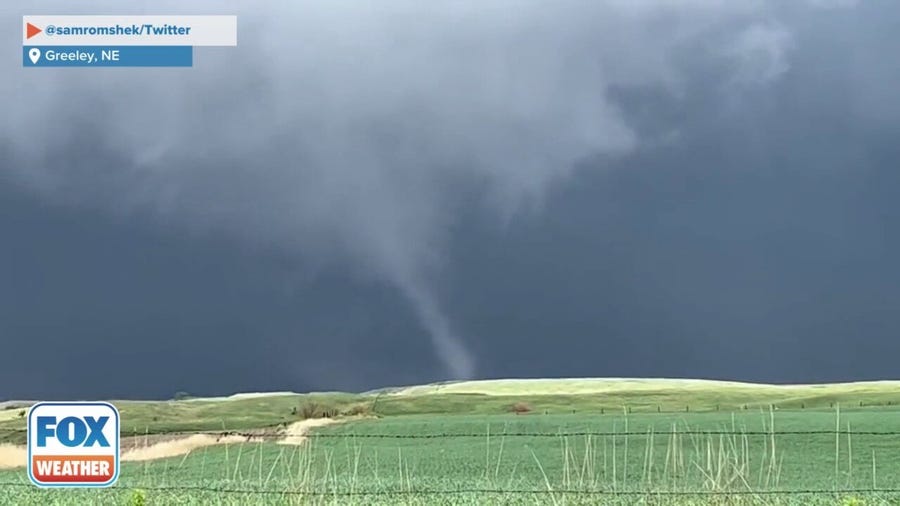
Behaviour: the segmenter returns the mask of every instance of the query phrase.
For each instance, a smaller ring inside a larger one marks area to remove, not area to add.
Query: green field
[[[561,380],[557,381],[461,383],[386,390],[364,394],[286,395],[240,399],[155,402],[119,402],[124,433],[148,434],[175,431],[223,431],[276,434],[280,426],[298,420],[310,403],[336,411],[366,411],[370,417],[320,428],[302,446],[278,444],[272,440],[205,447],[184,456],[124,465],[118,485],[108,490],[38,490],[29,485],[23,468],[0,472],[0,504],[174,504],[858,504],[900,504],[900,460],[900,390],[897,383],[780,387],[710,382]],[[17,417],[0,417],[0,429],[8,443],[21,441],[24,422]],[[531,410],[519,415],[509,412],[513,403],[525,403]]]

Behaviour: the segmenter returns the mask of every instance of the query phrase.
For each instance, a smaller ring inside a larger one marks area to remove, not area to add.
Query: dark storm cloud
[[[54,335],[74,357],[169,365],[166,386],[194,384],[209,391],[310,385],[347,389],[434,379],[425,333],[450,376],[603,375],[715,376],[777,380],[828,379],[842,339],[858,323],[873,350],[891,346],[886,337],[899,326],[884,308],[897,272],[882,256],[896,244],[889,187],[891,151],[884,130],[896,126],[896,105],[885,82],[900,73],[876,56],[892,33],[884,19],[898,19],[891,3],[653,2],[515,2],[267,4],[265,11],[232,5],[240,20],[239,48],[197,50],[194,69],[115,72],[10,68],[0,87],[8,119],[0,147],[9,215],[36,216],[32,222],[7,217],[9,274],[4,334],[26,353],[28,336]],[[120,392],[159,395],[148,386],[159,370],[129,366],[136,381]],[[31,369],[34,392],[55,392],[63,378]],[[98,376],[72,392],[108,392]],[[388,288],[398,289],[421,321],[421,329]],[[10,14],[8,42],[15,46],[20,19]],[[42,210],[22,192],[63,207]],[[53,218],[74,209],[82,213],[77,223]],[[153,231],[127,230],[153,222]],[[785,357],[767,355],[777,344]],[[112,339],[116,352],[99,351]]]

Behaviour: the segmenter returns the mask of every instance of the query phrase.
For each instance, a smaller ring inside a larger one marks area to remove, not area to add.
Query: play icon
[[[42,32],[42,29],[41,29],[34,25],[30,23],[26,23],[26,39],[29,39],[38,34]]]

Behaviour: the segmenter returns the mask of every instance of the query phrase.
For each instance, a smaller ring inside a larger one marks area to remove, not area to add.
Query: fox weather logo
[[[44,487],[105,487],[114,484],[119,475],[119,413],[113,405],[103,402],[83,402],[77,403],[45,402],[34,405],[29,411],[27,432],[28,446],[28,476],[34,484]]]

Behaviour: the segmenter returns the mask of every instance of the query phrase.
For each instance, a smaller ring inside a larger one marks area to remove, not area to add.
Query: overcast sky
[[[900,3],[892,1],[800,0],[794,2],[669,0],[553,1],[475,0],[458,2],[381,1],[247,2],[149,3],[124,10],[115,2],[9,3],[0,7],[2,47],[18,48],[23,14],[238,14],[238,48],[197,48],[190,69],[21,68],[19,52],[7,50],[0,76],[0,398],[170,397],[177,389],[208,395],[257,390],[353,390],[462,378],[533,377],[689,377],[771,382],[806,382],[898,378],[900,346],[900,58]]]

